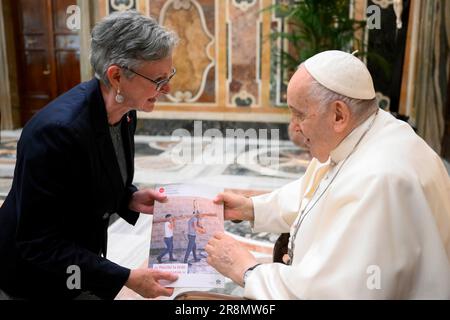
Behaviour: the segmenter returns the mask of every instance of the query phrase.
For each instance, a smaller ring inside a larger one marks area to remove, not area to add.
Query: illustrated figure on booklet
[[[168,252],[169,256],[169,261],[173,261],[171,262],[177,261],[173,256],[173,235],[175,227],[175,219],[171,214],[167,214],[164,218],[168,219],[164,224],[164,242],[166,246],[166,248],[158,255],[157,259],[158,263],[162,263],[162,259]]]
[[[200,217],[200,210],[199,212],[197,201],[193,199],[193,215],[188,221],[188,244],[186,252],[184,259],[184,263],[188,263],[188,259],[191,252],[193,253],[194,262],[198,262],[202,259],[197,258],[197,254],[196,250],[197,248],[196,243],[196,239],[197,233],[204,234],[206,231],[201,224]]]

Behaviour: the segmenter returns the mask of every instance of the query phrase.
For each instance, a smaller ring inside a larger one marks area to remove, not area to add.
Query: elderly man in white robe
[[[206,248],[209,255],[207,261],[221,273],[244,287],[244,296],[253,299],[450,299],[450,180],[441,159],[413,130],[410,126],[377,107],[372,79],[366,67],[359,59],[348,53],[333,50],[320,53],[303,62],[290,81],[287,93],[288,105],[292,112],[292,124],[295,130],[302,135],[313,157],[303,177],[269,194],[248,198],[226,192],[217,196],[216,203],[225,203],[225,219],[250,220],[255,232],[290,233],[289,252],[284,263],[258,264],[254,256],[232,238],[222,233],[211,238]]]

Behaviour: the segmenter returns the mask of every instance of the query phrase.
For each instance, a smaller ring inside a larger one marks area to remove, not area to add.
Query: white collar
[[[375,120],[375,118],[378,114],[378,108],[377,111],[368,118],[361,124],[352,130],[336,148],[330,152],[330,158],[329,160],[332,167],[337,164],[346,158],[354,149],[361,138],[370,128]]]

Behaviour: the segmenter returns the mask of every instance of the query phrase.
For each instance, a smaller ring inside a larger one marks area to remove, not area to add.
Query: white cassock
[[[405,123],[396,119],[387,112],[379,110],[378,114],[371,117],[353,131],[330,155],[331,163],[336,163],[323,178],[311,199],[305,198],[316,172],[325,165],[313,159],[303,177],[269,194],[252,198],[255,212],[254,232],[265,231],[277,233],[294,232],[300,210],[317,201],[302,221],[295,240],[293,260],[291,266],[278,263],[264,264],[254,269],[247,280],[244,296],[253,299],[450,299],[450,179],[440,157]],[[364,131],[368,131],[358,146],[354,148]]]

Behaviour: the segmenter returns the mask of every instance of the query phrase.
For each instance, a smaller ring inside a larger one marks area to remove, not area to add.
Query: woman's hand
[[[131,198],[129,205],[129,209],[134,211],[139,212],[146,214],[153,214],[154,206],[154,201],[163,202],[167,201],[167,196],[159,193],[151,189],[144,189],[134,192]]]
[[[172,288],[166,288],[161,285],[158,281],[163,280],[170,282],[177,280],[178,276],[175,274],[155,270],[151,269],[144,268],[142,269],[135,269],[130,271],[130,274],[125,286],[144,297],[145,298],[154,298],[160,296],[172,296],[174,289]]]

